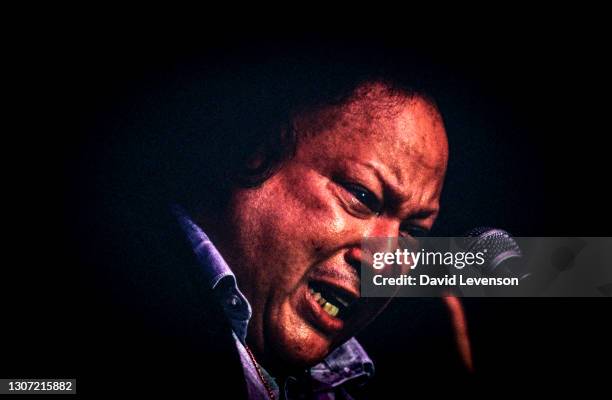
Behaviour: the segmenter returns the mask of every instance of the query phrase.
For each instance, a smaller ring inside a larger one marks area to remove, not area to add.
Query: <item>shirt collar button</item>
[[[227,300],[227,304],[232,307],[238,307],[241,303],[240,298],[236,295],[231,295]]]

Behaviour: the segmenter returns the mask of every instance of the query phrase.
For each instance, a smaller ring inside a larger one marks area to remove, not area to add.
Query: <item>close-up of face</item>
[[[362,260],[359,243],[366,237],[417,236],[430,229],[439,212],[439,201],[448,158],[448,146],[442,118],[434,105],[422,96],[397,94],[378,82],[360,86],[342,105],[324,107],[297,115],[293,122],[299,137],[295,156],[285,162],[273,176],[257,188],[237,189],[233,194],[222,230],[218,232],[220,250],[236,274],[239,286],[251,304],[253,311],[247,342],[265,365],[311,366],[320,361],[334,348],[353,336],[379,313],[389,301],[360,298],[359,270]]]

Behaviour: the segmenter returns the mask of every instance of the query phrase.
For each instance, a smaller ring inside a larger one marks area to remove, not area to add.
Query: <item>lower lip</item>
[[[344,322],[340,318],[333,317],[323,310],[323,309],[314,298],[307,285],[304,290],[304,295],[298,305],[300,313],[313,325],[326,333],[335,333],[341,330],[344,326]]]

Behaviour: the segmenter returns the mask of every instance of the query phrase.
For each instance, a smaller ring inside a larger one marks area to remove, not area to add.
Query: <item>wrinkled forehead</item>
[[[429,170],[435,175],[444,174],[448,156],[448,144],[442,118],[434,104],[422,96],[394,92],[380,84],[372,84],[357,89],[352,97],[342,105],[328,106],[296,118],[296,127],[304,136],[302,151],[314,151],[322,157],[354,157],[381,164],[401,178],[405,169],[416,168]]]

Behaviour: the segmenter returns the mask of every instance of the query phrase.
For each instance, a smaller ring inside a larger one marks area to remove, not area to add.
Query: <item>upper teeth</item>
[[[311,288],[310,287],[310,291],[314,298],[317,303],[322,306],[323,310],[329,314],[330,316],[335,317],[339,312],[339,308],[325,299],[321,294],[320,292],[316,292]]]

